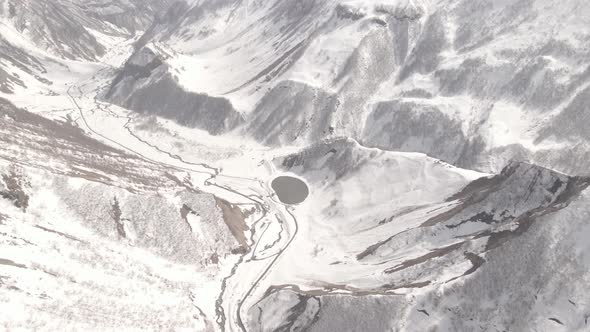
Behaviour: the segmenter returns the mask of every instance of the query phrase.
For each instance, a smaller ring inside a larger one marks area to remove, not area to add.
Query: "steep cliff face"
[[[389,150],[419,151],[463,167],[498,172],[513,158],[576,173],[582,172],[588,165],[567,154],[562,147],[589,146],[585,135],[563,134],[577,129],[572,120],[583,102],[588,80],[588,50],[583,46],[588,37],[586,7],[575,1],[563,5],[552,1],[482,3],[445,1],[433,3],[420,2],[308,1],[291,4],[284,1],[203,1],[190,6],[181,14],[160,22],[142,40],[142,45],[157,44],[171,73],[185,90],[228,100],[246,119],[241,131],[266,144],[303,146],[334,135],[352,137],[367,145]],[[435,128],[439,120],[451,127],[450,132],[443,134]],[[260,119],[269,124],[261,127]]]
[[[242,117],[234,108],[230,101],[221,97],[212,97],[205,94],[191,92],[182,87],[172,73],[169,66],[163,62],[159,56],[147,48],[142,48],[127,61],[104,96],[104,99],[110,102],[141,113],[161,116],[175,121],[186,126],[205,130],[214,135],[221,134],[235,128],[243,121]]]
[[[332,116],[338,106],[338,101],[335,95],[329,95],[324,91],[299,82],[291,81],[286,81],[269,91],[260,102],[250,116],[247,125],[243,130],[245,135],[250,135],[267,145],[276,146],[281,146],[313,141],[321,137],[329,136],[333,130],[331,126]]]
[[[24,35],[42,49],[59,56],[72,59],[95,60],[103,55],[116,39],[133,35],[148,28],[152,23],[154,16],[163,11],[170,5],[172,1],[125,1],[103,0],[81,1],[65,1],[47,0],[25,1],[3,0],[0,4],[0,16],[5,24],[9,25]]]

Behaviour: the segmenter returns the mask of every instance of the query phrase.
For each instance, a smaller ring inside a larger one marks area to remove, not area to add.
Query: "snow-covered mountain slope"
[[[169,67],[162,62],[151,50],[145,48],[137,52],[126,63],[115,79],[112,87],[105,93],[105,99],[129,109],[173,119],[185,126],[195,127],[206,130],[213,134],[220,134],[232,129],[242,122],[242,117],[227,99],[214,97],[203,94],[188,92],[178,85],[174,78],[168,71]]]
[[[155,162],[139,154],[133,155],[90,138],[73,121],[55,122],[15,107],[3,99],[0,105],[0,171],[1,175],[0,194],[0,252],[0,299],[2,327],[6,329],[89,329],[114,330],[131,325],[144,330],[189,328],[199,330],[212,327],[214,320],[205,317],[203,310],[214,312],[215,299],[222,280],[238,255],[247,249],[246,234],[246,221],[259,215],[256,205],[243,204],[240,208],[219,196],[198,191],[191,182],[193,171]],[[198,297],[193,292],[202,289]]]
[[[369,330],[447,331],[504,330],[584,330],[588,328],[586,310],[577,306],[579,302],[588,303],[581,295],[589,277],[587,253],[579,245],[588,228],[583,216],[587,214],[587,189],[590,179],[570,177],[528,164],[514,163],[505,168],[501,174],[490,176],[460,170],[418,154],[390,153],[362,148],[350,141],[337,141],[316,146],[297,154],[277,160],[282,167],[305,178],[315,190],[310,199],[294,214],[307,222],[300,226],[298,236],[277,266],[272,285],[251,312],[253,326],[262,325],[262,330],[277,330],[295,328],[316,331],[354,330],[362,325]],[[569,271],[555,274],[553,270],[563,267]],[[579,230],[579,234],[569,231],[570,227]],[[515,290],[508,296],[507,289]]]
[[[590,327],[590,304],[584,295],[590,278],[588,202],[590,138],[585,131],[590,94],[589,7],[583,1],[375,0],[193,0],[187,1],[79,0],[0,0],[0,329],[21,330],[356,331],[587,331]],[[281,196],[292,190],[304,201],[294,204]],[[277,177],[299,185],[279,188]]]
[[[331,285],[351,286],[360,285],[374,289],[384,285],[403,286],[406,280],[423,279],[430,282],[445,281],[453,277],[449,264],[433,264],[450,269],[450,275],[439,271],[428,271],[425,266],[415,269],[418,264],[428,265],[430,259],[444,256],[455,251],[460,260],[466,260],[463,254],[466,250],[475,254],[485,253],[522,234],[538,217],[563,209],[590,184],[588,178],[573,178],[528,164],[513,163],[497,175],[487,177],[477,173],[464,171],[419,154],[390,153],[362,148],[350,141],[338,141],[326,145],[322,144],[283,159],[282,166],[306,179],[315,190],[302,208],[308,224],[305,236],[301,236],[316,267],[323,259],[326,266],[342,267],[343,273],[328,273],[327,277],[345,278],[338,282],[327,282]],[[293,251],[299,256],[289,261],[310,261],[303,248],[294,247]],[[351,271],[356,264],[361,264],[362,277],[357,280]],[[368,265],[381,273],[367,282]],[[313,283],[317,284],[318,270],[302,269],[299,271],[313,271]],[[315,239],[316,247],[308,247],[310,237]],[[410,253],[407,245],[412,242]],[[419,276],[411,275],[418,270]]]
[[[169,6],[168,1],[73,1],[48,0],[22,1],[5,0],[0,2],[0,93],[13,94],[18,90],[25,94],[52,96],[64,94],[64,82],[69,84],[74,80],[80,80],[82,72],[95,72],[95,65],[103,64],[119,66],[122,57],[128,57],[127,47],[145,31],[153,22],[156,14]]]
[[[2,176],[8,185],[13,179],[22,185],[27,198],[26,210],[12,205],[10,199],[1,199],[2,219],[0,223],[0,288],[1,326],[3,330],[118,330],[129,327],[140,330],[181,329],[201,330],[211,323],[203,319],[199,301],[192,292],[208,283],[213,298],[217,282],[225,273],[222,264],[239,245],[223,222],[222,212],[211,195],[182,192],[133,194],[128,191],[70,176],[55,175],[51,170],[46,171],[2,166]],[[204,222],[191,230],[189,222],[197,217]],[[5,198],[8,192],[3,181],[0,191]],[[183,217],[183,206],[192,211]]]
[[[42,49],[59,56],[74,59],[94,60],[105,54],[107,48],[112,47],[111,41],[115,38],[129,36],[145,30],[152,24],[155,15],[168,8],[172,1],[167,0],[149,1],[141,1],[127,0],[123,1],[109,0],[74,1],[50,0],[21,1],[16,0],[1,0],[0,5],[0,17],[3,25],[9,25],[24,35]]]
[[[158,94],[146,95],[147,86],[185,92],[182,100],[198,94],[200,102],[174,106],[180,122],[185,123],[185,112],[224,100],[224,108],[244,114],[245,122],[240,131],[266,144],[281,146],[296,144],[302,146],[332,135],[354,137],[365,145],[390,150],[423,152],[459,166],[499,172],[512,157],[579,174],[587,168],[586,158],[575,157],[587,149],[588,140],[575,129],[587,101],[589,56],[585,41],[589,38],[588,6],[582,1],[561,2],[548,0],[487,2],[461,1],[302,1],[276,1],[198,1],[180,14],[156,23],[138,46],[146,48],[165,64],[145,78],[135,78],[138,92],[127,82],[115,81],[110,88],[130,98],[143,100],[139,106],[113,97],[116,103],[136,109],[156,112],[162,108]],[[569,153],[565,146],[579,148],[575,156]]]

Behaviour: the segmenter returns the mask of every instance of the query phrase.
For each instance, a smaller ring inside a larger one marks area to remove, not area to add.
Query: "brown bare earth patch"
[[[387,284],[376,288],[364,289],[355,287],[348,285],[344,285],[328,283],[321,283],[317,289],[303,290],[297,285],[290,284],[280,285],[275,285],[268,288],[263,298],[265,298],[277,292],[284,291],[290,291],[307,296],[329,296],[340,295],[362,297],[362,296],[383,295],[403,295],[392,291],[411,288],[423,288],[431,285],[431,280],[397,285]]]
[[[393,239],[393,237],[390,237],[390,238],[372,245],[370,246],[362,252],[358,254],[357,255],[357,260],[361,260],[369,256],[374,254],[379,248],[387,243]]]
[[[234,205],[227,201],[217,197],[215,197],[216,203],[217,205],[222,211],[224,221],[230,230],[233,236],[235,237],[242,247],[247,248],[248,246],[248,242],[245,233],[249,229],[245,221],[247,217],[244,213],[239,206]]]
[[[176,183],[164,174],[170,170],[147,159],[142,156],[111,147],[90,137],[85,132],[70,121],[62,122],[50,120],[41,116],[16,107],[7,100],[0,98],[0,158],[16,165],[43,169],[55,174],[72,176],[110,185],[114,185],[125,189],[134,188],[150,191],[169,188],[186,187],[181,183]],[[22,151],[28,152],[23,155]]]
[[[389,291],[402,289],[419,288],[423,288],[428,286],[432,284],[432,282],[430,281],[423,281],[421,282],[415,282],[396,285],[392,284],[387,284],[380,287],[380,289],[384,291],[384,292]]]

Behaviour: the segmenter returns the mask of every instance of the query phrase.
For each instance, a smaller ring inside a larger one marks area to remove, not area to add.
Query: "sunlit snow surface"
[[[0,330],[378,331],[584,331],[590,329],[590,303],[585,295],[590,279],[589,219],[587,107],[589,100],[588,6],[582,1],[292,1],[172,1],[0,1],[0,277]],[[294,176],[305,183],[310,194],[296,204],[285,204],[271,184],[278,176]]]

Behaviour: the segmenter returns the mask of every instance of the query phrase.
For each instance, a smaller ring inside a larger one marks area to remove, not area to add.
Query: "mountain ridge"
[[[383,0],[303,0],[211,0],[177,1],[102,0],[88,2],[54,0],[0,1],[0,327],[7,329],[191,330],[200,331],[473,331],[522,330],[586,331],[590,306],[583,294],[590,278],[588,140],[585,129],[589,100],[589,8],[583,1]],[[273,182],[277,177],[297,179],[302,201],[289,205]]]

